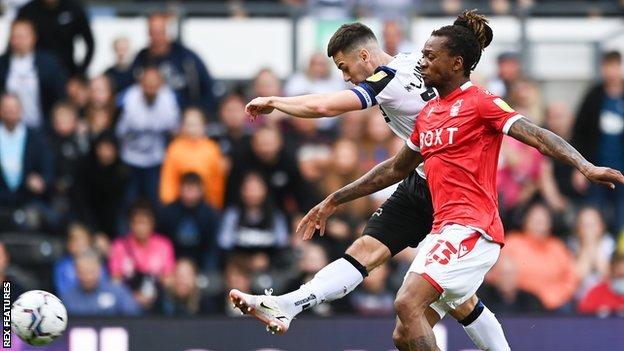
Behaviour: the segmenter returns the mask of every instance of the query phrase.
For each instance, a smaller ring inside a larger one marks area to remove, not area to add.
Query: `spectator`
[[[383,117],[379,111],[375,109],[368,109],[365,121],[365,135],[359,145],[360,155],[360,168],[365,171],[369,170],[376,165],[393,156],[394,154],[390,153],[390,147],[394,137],[393,133],[386,123]]]
[[[37,44],[39,48],[48,50],[56,54],[63,63],[70,75],[79,74],[85,74],[93,56],[94,50],[94,42],[88,19],[80,4],[72,0],[34,0],[22,7],[18,13],[18,18],[24,18],[32,21],[35,25],[39,39]],[[74,47],[76,38],[80,38],[85,42],[86,52],[82,62],[75,62]]]
[[[134,85],[127,90],[122,98],[121,115],[115,130],[120,141],[121,159],[133,170],[126,196],[126,204],[130,203],[139,197],[147,197],[154,206],[159,203],[158,192],[160,169],[164,157],[167,140],[167,135],[177,128],[179,116],[179,108],[172,90],[164,85],[158,69],[154,67],[146,67],[140,79],[140,83]]]
[[[93,316],[113,316],[126,315],[130,316],[139,315],[141,312],[139,305],[134,301],[130,292],[125,286],[113,283],[106,278],[102,273],[102,268],[97,255],[91,252],[87,252],[80,255],[75,259],[75,263],[78,285],[60,294],[67,310],[70,315]]]
[[[87,134],[90,141],[95,140],[98,136],[107,131],[113,129],[114,121],[117,113],[108,109],[98,108],[89,108],[86,112],[85,116],[87,127]]]
[[[17,209],[24,207],[35,207],[37,212],[51,225],[58,224],[56,216],[47,204],[47,196],[52,185],[54,173],[52,159],[44,142],[38,133],[26,127],[22,119],[22,110],[19,99],[16,95],[5,94],[0,97],[0,171],[2,175],[0,179],[0,203],[5,208]]]
[[[289,78],[284,87],[284,94],[287,96],[295,96],[309,94],[317,94],[328,93],[341,90],[345,88],[345,84],[339,76],[333,75],[331,71],[330,61],[322,52],[316,52],[310,57],[307,69],[303,72],[297,72]],[[329,118],[318,120],[293,119],[292,122],[299,121],[314,122],[322,131],[329,131],[338,123],[338,119]]]
[[[589,289],[605,277],[608,273],[610,258],[615,250],[615,241],[607,231],[606,225],[599,210],[593,207],[584,207],[577,213],[576,230],[576,236],[570,240],[570,246],[576,257],[575,265],[580,284],[577,294],[577,298],[583,298]]]
[[[544,167],[544,179],[543,189],[546,199],[551,207],[558,210],[569,208],[568,204],[570,200],[575,201],[580,199],[582,194],[575,190],[572,183],[572,173],[574,169],[570,166],[561,162],[554,162],[547,158]],[[567,103],[560,101],[556,101],[549,104],[546,111],[544,123],[546,128],[558,135],[567,141],[570,141],[572,134],[572,129],[574,122],[574,117]]]
[[[97,233],[102,234],[109,238],[113,238],[120,234],[121,205],[130,175],[130,169],[121,162],[119,155],[119,149],[117,141],[112,132],[104,132],[96,137],[89,152],[80,162],[78,166],[74,196],[75,209],[79,218],[90,226]]]
[[[524,221],[523,232],[519,233],[514,233],[507,238],[505,248],[502,252],[503,256],[508,255],[518,268],[518,287],[537,296],[547,310],[565,309],[565,305],[570,301],[576,289],[578,280],[575,270],[573,257],[560,239],[551,235],[551,217],[547,208],[543,204],[537,203],[528,208]]]
[[[390,271],[389,264],[383,264],[373,270],[364,280],[361,286],[348,296],[352,309],[356,314],[364,316],[390,316],[394,314],[394,293],[389,290],[387,286],[387,282]]]
[[[180,178],[180,189],[175,201],[164,207],[159,216],[159,226],[163,233],[167,234],[173,243],[175,251],[177,256],[191,259],[197,267],[216,269],[219,262],[219,254],[216,242],[216,233],[219,223],[219,217],[217,213],[204,199],[204,183],[199,175],[195,173],[185,173]]]
[[[190,108],[185,111],[178,135],[171,143],[167,149],[161,170],[160,189],[160,199],[165,204],[171,203],[179,197],[180,191],[181,177],[186,173],[193,172],[199,175],[203,183],[204,197],[211,206],[218,209],[222,208],[225,194],[225,161],[217,143],[205,136],[205,118],[203,112],[196,108]]]
[[[292,154],[300,153],[302,149],[308,149],[315,150],[320,153],[328,153],[334,138],[333,133],[322,129],[322,123],[317,119],[295,118],[287,118],[282,126],[284,138],[285,147]]]
[[[490,0],[490,7],[493,13],[500,16],[507,15],[509,15],[510,11],[512,8],[511,4],[509,0]]]
[[[222,152],[227,157],[226,170],[228,174],[234,160],[241,160],[250,148],[251,133],[246,122],[245,103],[244,99],[239,93],[230,93],[223,98],[219,109],[219,123],[211,124],[210,129],[210,136],[218,142]]]
[[[275,72],[269,68],[262,68],[253,79],[252,85],[251,98],[266,96],[283,96],[284,94],[281,81]],[[271,118],[263,120],[265,124],[269,124],[274,125],[288,115],[280,111],[274,110],[271,114]]]
[[[622,60],[619,52],[611,51],[603,55],[601,67],[602,81],[592,87],[585,96],[578,112],[572,139],[573,144],[590,162],[620,170],[624,169],[624,79],[622,75]],[[606,214],[610,227],[618,232],[624,229],[624,191],[620,186],[613,190],[600,186],[590,186],[579,172],[575,172],[574,179],[575,187],[580,190],[587,190],[588,201],[598,207]]]
[[[75,262],[76,258],[94,249],[92,236],[88,229],[83,225],[79,223],[73,223],[68,227],[66,248],[67,254],[54,263],[53,276],[55,290],[60,296],[71,290],[79,287],[77,276]],[[101,270],[102,278],[106,280],[108,277],[106,270]]]
[[[578,308],[579,312],[587,314],[597,314],[601,316],[607,316],[616,313],[620,315],[624,315],[624,255],[620,254],[612,256],[610,266],[610,272],[608,278],[604,280],[589,291],[583,300],[579,304]]]
[[[116,108],[114,99],[115,97],[110,78],[105,75],[101,75],[91,79],[88,84],[88,108],[103,109],[114,111]]]
[[[240,251],[251,255],[250,261],[264,262],[253,269],[262,270],[267,269],[268,255],[277,253],[288,244],[288,221],[282,212],[274,206],[270,197],[269,189],[263,177],[259,173],[250,172],[244,176],[240,188],[239,198],[236,204],[228,207],[223,214],[221,225],[218,234],[218,243],[221,249],[228,251]]]
[[[515,210],[520,209],[530,201],[541,190],[541,178],[545,161],[544,156],[537,150],[513,138],[505,137],[503,141],[499,158],[497,174],[497,187],[500,199],[502,213],[508,220],[512,218]]]
[[[197,285],[197,268],[191,260],[185,259],[179,259],[176,265],[171,286],[166,292],[162,309],[164,314],[168,316],[192,316],[202,314],[215,313],[215,308],[214,303],[209,299]]]
[[[477,294],[490,308],[498,313],[523,313],[542,312],[544,309],[539,299],[534,295],[522,289],[518,286],[519,282],[519,269],[516,261],[507,255],[503,255],[492,269],[486,278],[486,283],[481,286]]]
[[[74,186],[75,176],[79,162],[88,149],[88,145],[84,135],[80,135],[78,131],[78,119],[77,112],[71,104],[65,103],[59,103],[53,108],[52,115],[52,132],[49,138],[49,143],[54,155],[55,169],[55,186],[56,194],[63,196],[68,195],[68,190]]]
[[[133,292],[135,300],[146,310],[150,310],[156,304],[156,299],[160,297],[163,285],[167,287],[175,266],[175,257],[172,242],[166,237],[154,232],[155,220],[154,212],[149,204],[137,201],[131,208],[129,212],[129,222],[130,232],[127,236],[116,239],[113,243],[109,260],[110,276],[116,281],[123,281]]]
[[[306,210],[311,207],[308,184],[306,184],[301,175],[293,156],[284,149],[281,134],[274,128],[263,126],[253,135],[251,142],[251,153],[247,154],[245,158],[235,163],[228,179],[227,204],[234,204],[241,188],[243,176],[251,170],[255,170],[261,174],[269,188],[269,192],[275,200],[276,207],[289,214]]]
[[[11,281],[11,294],[13,299],[16,298],[27,290],[27,286],[25,286],[22,282],[24,275],[22,271],[16,267],[12,266],[10,263],[10,256],[4,243],[0,242],[0,281]]]
[[[65,85],[66,75],[55,57],[39,49],[34,49],[37,40],[33,23],[27,20],[17,20],[12,23],[8,51],[0,57],[0,91],[13,92],[22,100],[24,122],[27,126],[35,128],[42,127],[49,127],[48,119],[53,105],[65,97]]]
[[[292,76],[288,80],[284,87],[284,94],[287,96],[294,96],[308,94],[325,93],[332,92],[344,89],[345,83],[338,77],[332,76],[331,71],[330,62],[326,56],[320,52],[316,52],[310,56],[308,66],[305,72],[297,72]]]
[[[251,291],[252,284],[251,281],[251,274],[248,263],[244,257],[236,255],[229,257],[225,265],[223,274],[224,278],[224,293],[222,294],[223,298],[218,307],[219,312],[230,317],[241,317],[242,315],[239,310],[233,307],[232,303],[227,294],[231,289],[237,289],[241,291]]]
[[[70,103],[77,109],[80,116],[84,116],[89,103],[90,94],[88,84],[86,77],[79,75],[74,75],[69,78],[65,88],[67,92],[67,96]]]
[[[132,79],[130,51],[130,43],[127,37],[118,37],[113,42],[113,49],[115,56],[115,61],[114,65],[108,68],[104,73],[113,84],[115,92],[120,92],[123,88],[132,85]]]
[[[503,97],[505,100],[509,100],[509,95],[512,87],[516,82],[522,78],[522,68],[519,55],[513,52],[502,52],[497,59],[497,77],[488,83],[487,89],[495,95]]]
[[[256,75],[253,79],[252,86],[252,97],[265,96],[282,96],[283,94],[282,85],[279,78],[275,72],[269,68],[262,68]]]
[[[384,51],[390,55],[394,56],[400,53],[409,53],[414,52],[414,47],[410,41],[404,38],[404,33],[403,29],[401,25],[398,21],[394,20],[388,20],[383,23],[383,39]]]
[[[365,125],[363,123],[366,119],[367,114],[368,116],[368,111],[364,110],[357,110],[345,113],[340,119],[340,124],[339,133],[340,137],[352,141],[357,142],[363,138]]]
[[[541,95],[538,84],[531,80],[524,78],[519,78],[513,82],[508,91],[509,98],[509,102],[514,108],[519,113],[527,116],[531,116],[531,121],[538,125],[543,125],[544,113],[545,108],[542,104]]]
[[[191,106],[200,106],[205,114],[212,117],[216,111],[217,101],[214,91],[214,82],[202,60],[191,50],[178,41],[172,41],[168,32],[169,24],[169,17],[164,14],[155,14],[150,16],[148,21],[150,41],[148,47],[138,53],[132,65],[132,71],[136,74],[141,69],[147,66],[157,66],[163,76],[167,85],[175,91],[180,106],[184,109]]]
[[[322,188],[325,196],[347,184],[357,179],[361,174],[359,166],[359,160],[358,145],[352,141],[344,139],[340,139],[334,143],[331,159],[331,162],[324,177]],[[345,214],[352,217],[367,217],[370,213],[369,203],[368,198],[362,198],[352,202],[337,212]]]

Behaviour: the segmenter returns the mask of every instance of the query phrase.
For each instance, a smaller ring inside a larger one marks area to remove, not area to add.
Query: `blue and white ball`
[[[67,311],[61,300],[54,295],[48,292],[40,290],[34,290],[21,294],[12,305],[11,314],[12,331],[16,334],[24,341],[29,344],[38,346],[48,344],[61,335],[65,330],[67,326]]]

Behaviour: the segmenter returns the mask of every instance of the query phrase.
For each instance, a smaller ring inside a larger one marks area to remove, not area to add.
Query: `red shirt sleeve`
[[[481,117],[487,125],[495,131],[507,134],[511,126],[514,122],[522,117],[501,98],[484,91],[480,91],[476,96],[476,104]]]
[[[421,111],[415,120],[414,127],[412,133],[410,137],[406,142],[407,146],[414,151],[419,152],[421,151],[420,146],[420,138],[418,128],[418,121],[421,116],[422,116],[424,111],[428,109],[426,105],[425,108],[421,110]]]

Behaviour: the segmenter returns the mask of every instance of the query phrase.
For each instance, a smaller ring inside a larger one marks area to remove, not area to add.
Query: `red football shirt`
[[[502,100],[483,89],[467,82],[444,98],[436,97],[428,103],[418,116],[414,132],[407,143],[409,147],[416,151],[420,151],[423,157],[425,171],[432,196],[434,209],[434,220],[432,233],[440,232],[443,226],[450,224],[459,224],[473,228],[483,234],[488,239],[503,245],[504,239],[503,227],[498,211],[498,203],[496,185],[496,177],[498,157],[503,136],[515,121],[522,117]]]

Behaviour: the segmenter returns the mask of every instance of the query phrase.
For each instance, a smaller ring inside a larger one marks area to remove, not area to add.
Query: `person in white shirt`
[[[158,202],[158,189],[160,169],[164,156],[167,144],[167,134],[176,130],[179,122],[180,110],[173,90],[165,85],[158,69],[152,66],[146,66],[143,71],[138,83],[133,85],[126,90],[121,98],[121,115],[115,130],[120,142],[120,156],[123,162],[130,166],[132,170],[132,174],[126,197],[127,205],[140,197],[148,198],[155,206]]]

